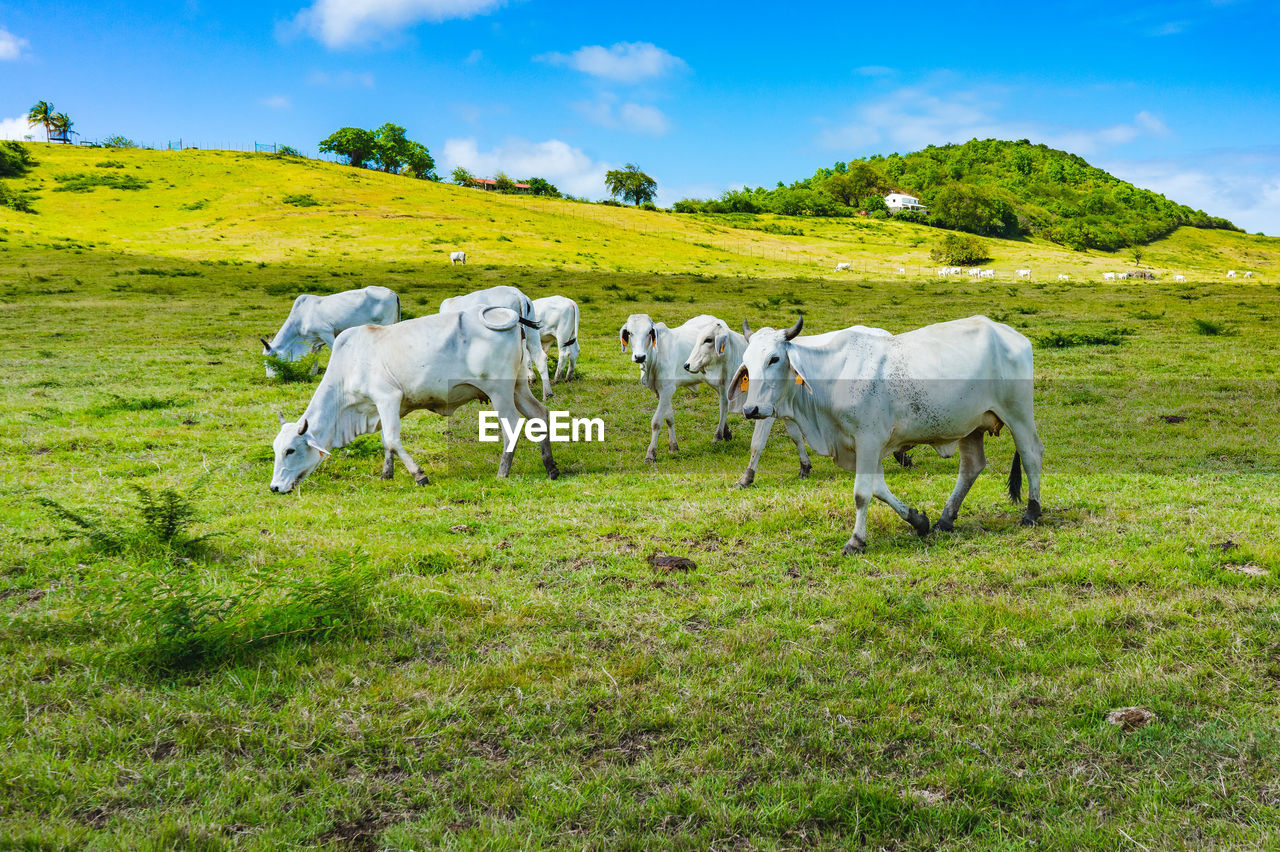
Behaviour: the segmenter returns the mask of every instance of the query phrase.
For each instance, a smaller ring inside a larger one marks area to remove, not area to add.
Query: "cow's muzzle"
[[[643,364],[646,359],[646,355],[642,354],[637,354],[632,356],[635,363]]]
[[[771,413],[766,413],[757,405],[752,405],[754,406],[744,407],[743,414],[747,419],[756,420],[766,419],[771,416]]]

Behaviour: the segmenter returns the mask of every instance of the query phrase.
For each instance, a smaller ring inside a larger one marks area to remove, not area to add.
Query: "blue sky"
[[[120,134],[157,147],[178,139],[202,147],[278,142],[309,151],[335,127],[396,122],[431,149],[443,174],[460,164],[479,174],[547,177],[567,192],[601,198],[603,171],[633,161],[658,180],[661,202],[801,178],[837,160],[984,137],[1028,138],[1072,151],[1123,177],[1256,231],[1280,235],[1280,74],[1274,69],[1280,7],[1274,0],[1169,0],[1159,3],[1072,2],[1020,3],[701,3],[593,4],[538,0],[192,0],[116,2],[0,2],[0,137],[22,138],[26,109],[42,98],[71,115],[85,139]]]

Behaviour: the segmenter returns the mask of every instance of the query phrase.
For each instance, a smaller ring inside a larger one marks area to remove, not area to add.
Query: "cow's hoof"
[[[805,464],[800,467],[799,474],[800,479],[807,479],[810,475],[812,468],[812,464]]]
[[[1038,526],[1038,518],[1025,513],[1021,518],[1020,521],[1021,526],[1028,527]]]
[[[930,529],[930,522],[926,513],[912,508],[909,511],[907,520],[914,528],[918,536],[923,537],[929,533]]]
[[[558,467],[552,467],[547,470],[548,479],[555,480],[559,478],[560,474]]]
[[[866,548],[866,543],[864,539],[859,536],[855,535],[849,541],[842,549],[842,555],[846,557],[852,555],[860,555],[864,553]]]
[[[936,522],[931,531],[949,533],[954,531],[953,522],[944,518]]]
[[[414,476],[415,482],[418,486],[424,486],[429,483],[429,479],[427,475],[423,473]]]
[[[677,453],[679,450],[678,445],[674,443],[669,445],[669,452],[673,453]]]
[[[644,460],[645,462],[656,463],[657,457],[655,452],[650,452],[645,455]]]
[[[754,475],[748,475],[744,474],[735,485],[735,488],[742,489],[752,486],[754,479]]]
[[[389,471],[384,471],[380,474],[380,478],[384,480],[391,480],[393,477],[393,473]]]

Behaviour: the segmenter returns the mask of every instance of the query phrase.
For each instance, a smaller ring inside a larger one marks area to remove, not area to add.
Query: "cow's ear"
[[[656,328],[651,327],[648,334],[650,347],[656,349]]]
[[[811,395],[813,392],[811,387],[801,372],[792,365],[791,368],[791,372],[794,378],[794,382],[796,385],[803,386]]]
[[[624,352],[630,340],[630,332],[624,325],[620,331],[621,348]]]
[[[322,457],[326,457],[330,455],[330,451],[322,447],[314,440],[308,440],[307,445],[321,453]]]
[[[280,427],[283,427],[287,421],[285,419],[282,413],[277,412],[278,419]]]
[[[729,387],[727,398],[731,401],[737,398],[739,393],[746,393],[749,385],[748,371],[745,365],[741,365],[734,375]]]
[[[715,342],[717,354],[724,354],[727,345],[728,335],[723,333],[718,335]]]

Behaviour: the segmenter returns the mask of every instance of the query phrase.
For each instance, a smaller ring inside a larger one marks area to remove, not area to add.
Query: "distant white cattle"
[[[1252,278],[1254,273],[1251,271],[1246,271],[1243,275],[1244,278]]]
[[[1017,278],[1021,279],[1024,278],[1028,279],[1031,278],[1031,269],[1017,269],[1016,274]]]
[[[847,271],[851,270],[851,264],[847,262],[840,262],[835,265],[834,271],[836,272]]]
[[[712,325],[727,330],[727,326],[718,318],[708,315],[696,316],[673,330],[664,323],[656,323],[646,314],[632,314],[620,329],[620,340],[623,352],[630,346],[633,362],[639,364],[641,382],[658,396],[658,404],[651,420],[651,439],[645,455],[645,461],[656,461],[658,436],[663,423],[667,424],[669,431],[669,451],[676,452],[678,448],[674,427],[673,396],[680,388],[697,386],[704,383],[716,390],[719,403],[719,417],[713,440],[730,440],[731,434],[727,423],[728,405],[728,376],[718,372],[694,373],[684,369],[686,358],[702,331]]]
[[[993,278],[995,274],[994,269],[983,269],[980,273],[980,277],[985,278]]]
[[[540,348],[538,367],[539,372],[547,372],[547,354],[552,343],[557,345],[557,371],[553,378],[555,382],[571,379],[580,354],[578,339],[579,319],[579,307],[572,299],[556,295],[532,300],[534,317],[539,324]]]
[[[1116,273],[1112,272],[1103,273],[1103,280],[1116,280]]]
[[[401,443],[401,416],[424,408],[446,416],[470,400],[488,400],[498,414],[506,435],[515,434],[520,418],[548,420],[548,411],[533,395],[524,379],[525,336],[533,333],[518,312],[506,308],[476,307],[464,311],[443,313],[386,326],[362,325],[338,335],[329,366],[305,411],[297,421],[287,421],[280,415],[280,430],[273,443],[274,463],[270,491],[286,494],[315,469],[333,449],[344,446],[359,436],[381,430],[384,453],[382,477],[390,479],[397,456],[420,486],[428,479]],[[547,436],[541,441],[542,463],[551,479],[559,477]],[[514,452],[504,442],[498,476],[508,476]]]
[[[398,296],[390,289],[377,285],[324,296],[305,294],[297,296],[287,318],[271,340],[259,338],[264,348],[263,355],[286,361],[296,361],[326,345],[332,348],[337,335],[348,328],[365,324],[389,325],[399,321],[400,305]],[[266,375],[270,378],[276,375],[272,367],[266,365]]]
[[[967,275],[972,278],[976,278],[981,274],[981,270],[977,268],[971,268],[967,270]]]
[[[1172,280],[1176,282],[1186,282],[1186,277],[1182,274],[1175,274]]]
[[[854,472],[855,528],[843,551],[846,555],[865,550],[868,508],[873,497],[886,502],[922,536],[931,530],[926,514],[906,505],[890,492],[884,478],[882,459],[895,451],[926,443],[940,448],[957,441],[961,460],[957,483],[935,529],[951,530],[965,496],[985,464],[984,437],[1009,426],[1016,448],[1008,483],[1010,497],[1020,500],[1024,463],[1030,498],[1021,522],[1033,525],[1040,515],[1040,485],[1043,448],[1035,426],[1033,408],[1033,361],[1030,341],[1010,327],[979,315],[888,337],[862,335],[854,341],[814,346],[797,340],[804,319],[788,330],[762,329],[749,336],[742,364],[730,385],[734,399],[745,393],[743,412],[750,420],[778,417],[795,422],[813,452],[833,457],[838,466]]]
[[[1071,277],[1067,274],[1060,273],[1056,276],[1058,281],[1068,281]]]
[[[695,336],[695,341],[683,366],[686,371],[711,377],[717,385],[724,384],[736,373],[742,362],[742,355],[747,346],[747,339],[718,320],[712,320],[703,324]],[[752,436],[750,462],[737,484],[739,488],[753,484],[761,454],[765,449],[774,419],[767,418],[756,422]],[[859,325],[842,330],[801,338],[807,341],[822,343],[851,339],[861,334],[889,337],[889,331]],[[799,457],[801,478],[807,477],[811,470],[811,463],[799,430],[793,422],[783,421],[789,436],[795,444]],[[741,405],[731,406],[730,410],[741,411]],[[907,464],[905,456],[899,458],[900,463]]]
[[[533,328],[538,327],[531,299],[516,287],[505,285],[500,285],[460,296],[448,298],[441,301],[440,312],[457,311],[479,306],[493,306],[509,308],[516,311],[523,320]],[[542,385],[544,400],[553,396],[547,371],[545,358],[540,358],[542,350],[539,334],[526,335],[530,371],[537,366]]]
[[[450,252],[450,257],[451,265],[466,264],[466,252],[461,251]]]
[[[1237,274],[1236,270],[1229,270],[1227,273],[1227,278],[1234,278],[1238,275]]]
[[[905,268],[900,267],[896,270],[898,274],[905,274],[906,271]]]

